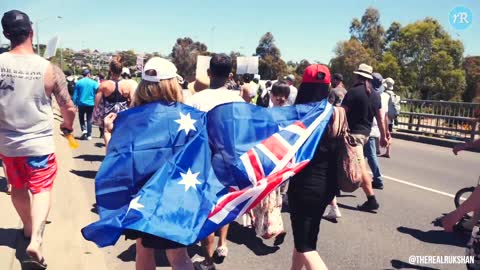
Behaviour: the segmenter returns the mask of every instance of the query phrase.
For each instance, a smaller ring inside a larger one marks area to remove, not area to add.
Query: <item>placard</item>
[[[44,58],[49,59],[56,55],[56,51],[59,43],[59,38],[58,36],[54,36],[47,44],[46,49],[44,53]]]
[[[208,75],[207,70],[208,70],[210,65],[210,61],[211,57],[209,56],[198,55],[197,57],[196,74],[196,78],[207,77],[208,77]]]
[[[237,57],[237,74],[241,75],[246,73],[251,74],[258,74],[258,66],[259,60],[258,56],[252,56],[248,57]]]

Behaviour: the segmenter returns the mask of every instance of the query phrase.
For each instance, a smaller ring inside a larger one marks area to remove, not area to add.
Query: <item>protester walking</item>
[[[287,83],[288,83],[290,88],[290,92],[287,103],[289,105],[293,105],[297,96],[298,92],[298,89],[294,86],[295,82],[295,76],[292,74],[291,74],[287,76],[286,75],[285,79]]]
[[[389,132],[393,132],[393,125],[396,123],[398,115],[400,114],[401,106],[400,104],[401,100],[400,96],[396,95],[394,91],[393,92],[394,80],[391,78],[386,78],[384,84],[385,82],[385,95],[388,95],[389,100],[388,101],[388,128]],[[381,156],[383,157],[390,158],[391,152],[391,144],[390,144],[386,146],[386,152],[382,155]]]
[[[53,94],[59,106],[63,119],[60,127],[64,132],[73,133],[73,123],[75,116],[75,108],[69,94],[66,80],[62,70],[48,61],[34,53],[32,44],[33,34],[32,23],[27,14],[17,10],[12,10],[3,14],[1,22],[3,29],[3,33],[10,42],[11,51],[0,55],[0,69],[3,76],[10,78],[7,83],[7,87],[0,88],[0,156],[6,169],[7,177],[12,186],[11,200],[23,224],[23,239],[30,241],[25,251],[29,258],[21,263],[28,269],[43,269],[47,267],[42,250],[44,242],[43,236],[47,218],[51,207],[51,193],[57,172],[57,165],[54,146],[53,133],[53,114],[51,103]],[[26,76],[16,76],[21,73]]]
[[[336,150],[325,135],[316,150],[313,158],[305,168],[292,178],[289,185],[288,194],[289,208],[294,241],[291,270],[300,270],[304,268],[309,269],[322,270],[327,268],[317,251],[317,242],[318,238],[320,221],[327,205],[331,202],[338,189],[336,176],[337,156]],[[330,81],[330,71],[326,66],[318,64],[307,66],[304,72],[302,80],[295,103],[298,104],[320,101],[328,97]]]
[[[257,235],[258,235],[265,239],[269,239],[275,237],[274,245],[279,245],[283,243],[286,234],[281,214],[283,200],[282,198],[288,187],[287,181],[278,188],[273,191],[267,196],[252,210],[253,216],[253,222]],[[286,102],[287,102],[290,90],[289,85],[284,81],[277,81],[272,87],[271,91],[270,91],[272,107],[279,107],[288,106]]]
[[[331,87],[329,94],[328,99],[330,103],[337,107],[341,106],[343,100],[347,91],[343,84],[343,75],[339,73],[335,73],[332,77]],[[341,211],[338,206],[336,196],[340,196],[340,189],[325,210],[323,217],[327,219],[335,220],[342,217]]]
[[[383,189],[384,187],[383,181],[381,177],[380,166],[378,162],[377,156],[376,141],[380,139],[380,131],[379,126],[375,117],[372,122],[372,126],[369,138],[364,148],[364,155],[367,159],[368,163],[373,175],[372,187],[375,189]],[[383,77],[378,73],[373,73],[372,76],[373,78],[372,83],[373,89],[375,93],[381,95],[381,107],[380,111],[386,124],[388,109],[388,96],[386,99],[384,93],[383,81]],[[388,133],[388,129],[386,132]]]
[[[373,118],[376,118],[380,132],[380,142],[381,146],[387,146],[389,138],[384,126],[384,114],[382,116],[380,95],[374,91],[371,82],[373,78],[372,76],[373,68],[366,64],[361,64],[358,69],[354,71],[355,77],[355,82],[352,88],[348,90],[342,103],[347,113],[347,118],[351,134],[354,138],[357,144],[356,148],[358,160],[362,168],[362,188],[367,196],[367,200],[364,204],[357,206],[361,210],[368,211],[377,210],[380,206],[376,199],[372,186],[372,177],[368,172],[364,157],[364,145],[367,143],[372,127]]]
[[[139,85],[134,98],[134,106],[141,106],[150,103],[159,101],[172,102],[183,102],[182,89],[179,83],[176,67],[168,60],[157,57],[152,57],[145,65],[141,83]],[[162,238],[136,231],[128,230],[125,236],[130,239],[136,239],[136,270],[152,270],[156,269],[155,254],[155,249],[164,249],[173,270],[194,270],[193,265],[184,245]],[[116,117],[116,113],[110,113],[105,118],[105,139],[107,147],[111,137],[113,129],[113,123]],[[119,70],[114,68],[119,65],[113,67],[115,72]]]
[[[347,91],[343,83],[343,75],[339,73],[335,73],[332,77],[332,89],[330,90],[329,101],[331,103],[337,106],[342,103],[343,100],[347,92]]]
[[[195,94],[186,101],[187,104],[201,111],[208,112],[216,106],[226,103],[233,102],[244,102],[244,101],[237,91],[228,90],[226,87],[226,83],[229,75],[232,69],[232,59],[224,53],[220,54],[216,54],[211,58],[209,68],[207,72],[210,78],[210,88],[202,91]],[[220,229],[218,244],[216,249],[214,252],[214,234],[209,235],[205,240],[201,241],[202,247],[204,251],[205,257],[204,261],[196,265],[198,269],[205,270],[210,270],[215,269],[214,259],[221,264],[228,254],[227,241],[228,225],[226,225]]]
[[[91,140],[92,128],[92,115],[95,103],[95,96],[99,86],[98,82],[92,79],[91,76],[90,70],[86,69],[83,73],[84,78],[80,79],[75,85],[74,93],[72,98],[75,105],[78,109],[79,119],[80,125],[82,132],[82,139]]]
[[[95,97],[95,107],[93,115],[94,122],[101,128],[103,128],[103,118],[110,113],[117,113],[128,109],[132,104],[135,91],[131,83],[126,80],[122,80],[121,76],[122,70],[122,61],[121,57],[116,57],[110,62],[109,69],[110,76],[109,80],[106,80],[101,83]],[[105,134],[105,141],[109,140],[109,134]]]

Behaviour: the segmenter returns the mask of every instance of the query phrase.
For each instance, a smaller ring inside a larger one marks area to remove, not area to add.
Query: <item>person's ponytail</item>
[[[111,61],[109,66],[110,68],[111,73],[115,75],[120,75],[122,71],[123,65],[123,60],[121,56],[114,56]]]

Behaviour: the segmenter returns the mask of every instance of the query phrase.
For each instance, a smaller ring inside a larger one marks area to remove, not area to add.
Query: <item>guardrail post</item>
[[[476,139],[477,131],[479,125],[478,121],[473,121],[471,125],[471,139],[472,141]]]

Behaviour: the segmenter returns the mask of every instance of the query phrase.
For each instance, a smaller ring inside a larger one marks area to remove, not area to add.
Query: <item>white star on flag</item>
[[[187,113],[187,115],[184,115],[184,114],[180,112],[180,119],[175,120],[175,122],[179,124],[178,132],[182,130],[184,130],[186,135],[188,135],[188,133],[191,129],[192,130],[196,131],[194,124],[196,121],[190,117],[190,113]]]
[[[196,191],[196,185],[201,184],[201,183],[197,178],[199,174],[200,173],[192,173],[190,169],[189,168],[186,174],[180,172],[182,179],[178,184],[183,184],[185,188],[185,192],[189,190],[190,188],[191,187],[195,189]]]
[[[140,209],[144,208],[144,205],[140,204],[139,201],[139,200],[141,196],[138,196],[135,198],[130,202],[128,212],[131,209],[136,209],[134,210],[140,211]]]
[[[286,127],[282,127],[281,125],[278,125],[278,132],[279,132],[286,129]]]

